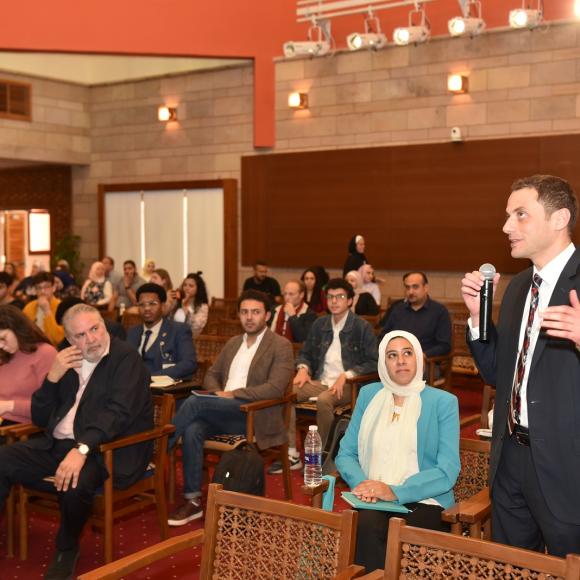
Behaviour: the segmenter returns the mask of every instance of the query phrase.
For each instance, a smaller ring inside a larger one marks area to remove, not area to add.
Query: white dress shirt
[[[224,391],[230,391],[246,387],[250,366],[267,329],[267,326],[260,334],[256,336],[254,343],[249,348],[247,343],[248,335],[244,333],[241,345],[233,359],[229,370],[228,377]]]
[[[105,355],[109,354],[110,345],[110,341],[100,359],[95,362],[90,362],[83,358],[80,368],[74,369],[79,376],[79,388],[77,392],[74,404],[65,416],[54,428],[53,435],[55,439],[74,439],[74,421],[79,404],[88,383],[96,367]]]
[[[160,319],[155,325],[150,328],[148,328],[144,325],[140,343],[139,345],[138,352],[142,355],[142,350],[146,335],[146,331],[148,330],[152,331],[146,346],[145,352],[147,352],[155,342],[159,334],[163,319]]]
[[[540,331],[541,323],[539,314],[548,307],[556,284],[565,266],[575,251],[574,243],[570,243],[567,247],[540,270],[533,266],[533,274],[537,274],[541,277],[542,282],[539,288],[538,305],[534,316],[527,355],[524,370],[524,375],[520,391],[521,403],[519,424],[528,428],[527,387],[530,369],[536,344]],[[514,375],[514,381],[517,370],[517,361],[523,342],[526,329],[532,292],[528,291],[522,315]],[[473,328],[469,318],[470,338],[476,341],[479,337],[479,328]]]
[[[340,333],[344,327],[349,314],[347,312],[343,317],[336,325],[332,316],[333,340],[326,353],[324,361],[323,371],[320,378],[321,383],[330,388],[336,381],[341,374],[345,372],[342,360],[342,355],[340,337]]]

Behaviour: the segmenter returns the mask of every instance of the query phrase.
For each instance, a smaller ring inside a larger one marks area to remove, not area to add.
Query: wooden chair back
[[[138,312],[134,312],[127,310],[123,314],[121,322],[124,328],[127,329],[133,326],[137,325],[142,324],[142,320],[140,315]]]
[[[375,314],[377,315],[360,315],[359,317],[367,321],[371,326],[373,330],[377,330],[376,329],[380,321],[380,314]]]
[[[468,499],[485,488],[488,484],[489,464],[489,460],[491,445],[490,441],[484,441],[462,438],[460,441],[460,453],[461,469],[454,488],[455,501],[458,502]]]
[[[236,336],[243,333],[244,331],[239,319],[231,319],[223,318],[218,321],[217,335],[221,336],[230,337]]]
[[[468,579],[475,578],[502,579],[508,577],[512,579],[537,578],[559,578],[564,580],[580,578],[580,555],[570,555],[565,559],[491,542],[408,526],[405,521],[399,518],[390,518],[384,578],[413,578],[422,577],[434,580],[442,580],[447,578]]]
[[[356,513],[348,509],[340,513],[332,513],[286,502],[221,490],[219,486],[212,484],[209,489],[205,531],[206,540],[202,550],[201,579],[220,578],[330,578],[348,566],[353,561],[356,521]]]
[[[194,343],[196,351],[197,359],[201,361],[206,361],[211,364],[215,361],[226,343],[230,337],[213,335],[202,334],[194,338]]]
[[[237,310],[237,298],[218,298],[212,297],[210,313],[212,309],[216,311],[218,310],[222,310],[225,318],[232,319],[236,319],[238,315]]]
[[[150,564],[203,543],[200,576],[201,580],[236,578],[240,580],[252,580],[256,578],[296,578],[313,579],[332,578],[348,569],[354,557],[355,535],[357,513],[350,510],[334,513],[281,501],[222,490],[222,485],[209,484],[205,529],[183,534],[80,576],[79,580],[117,580]]]

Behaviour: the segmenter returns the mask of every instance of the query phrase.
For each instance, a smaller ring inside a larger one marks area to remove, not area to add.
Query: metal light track
[[[368,13],[369,10],[376,11],[405,6],[414,6],[431,2],[435,0],[397,0],[393,1],[383,0],[338,0],[327,2],[320,0],[297,0],[297,22],[309,22],[315,19],[319,20],[324,18],[327,19],[339,16],[343,16],[355,14]]]

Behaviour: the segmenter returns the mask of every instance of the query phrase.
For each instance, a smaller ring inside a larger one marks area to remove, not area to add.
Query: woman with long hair
[[[412,333],[396,330],[386,334],[379,347],[378,370],[380,381],[361,388],[350,424],[341,442],[336,464],[338,470],[362,504],[371,504],[381,500],[392,502],[407,509],[405,513],[360,508],[358,518],[355,561],[369,572],[384,566],[389,520],[392,516],[404,518],[412,526],[448,531],[448,524],[441,523],[441,512],[454,503],[453,489],[460,470],[459,443],[459,414],[457,397],[449,393],[426,385],[423,379],[423,354],[419,341]]]
[[[302,272],[301,279],[305,286],[305,302],[308,304],[309,308],[318,314],[325,313],[327,310],[327,303],[320,272],[318,267],[311,267]]]
[[[105,265],[99,261],[95,261],[91,267],[87,279],[84,283],[81,290],[81,299],[85,302],[99,309],[106,309],[113,296],[113,291],[111,283],[106,277]]]
[[[30,408],[32,395],[42,384],[56,357],[56,351],[42,331],[17,308],[11,305],[0,306],[0,417],[3,425],[15,423],[26,423],[31,421]]]
[[[176,298],[177,292],[173,290],[173,284],[170,275],[167,270],[160,268],[156,268],[151,275],[150,282],[157,284],[164,288],[168,297],[163,308],[163,313],[165,317],[174,310],[176,303]]]
[[[149,258],[144,261],[142,272],[142,278],[147,282],[151,281],[151,277],[153,273],[156,269],[156,264],[154,260]]]
[[[177,302],[173,317],[174,321],[184,322],[190,325],[194,337],[200,335],[207,323],[209,311],[208,298],[206,286],[202,276],[202,271],[194,273],[189,273],[184,280],[180,289],[180,296]]]

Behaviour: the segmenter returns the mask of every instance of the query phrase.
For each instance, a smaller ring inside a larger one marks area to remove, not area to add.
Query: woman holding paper
[[[454,503],[453,488],[460,470],[459,447],[459,415],[457,398],[449,393],[425,385],[423,379],[423,354],[418,339],[407,331],[392,331],[385,336],[379,346],[378,370],[381,382],[365,386],[360,392],[350,424],[340,445],[336,466],[356,497],[368,504],[369,509],[359,510],[355,563],[365,566],[367,572],[384,566],[389,518],[393,516],[402,517],[411,525],[431,529],[447,530],[441,519],[441,512]],[[404,504],[410,511],[405,514],[376,510],[376,502],[381,500]]]

